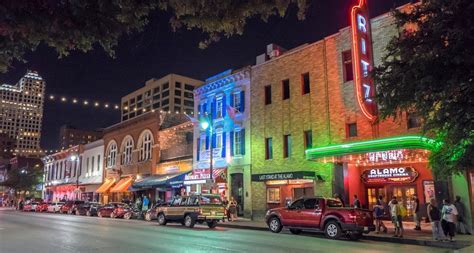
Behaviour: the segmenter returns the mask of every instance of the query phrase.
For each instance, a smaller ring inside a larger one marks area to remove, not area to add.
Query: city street
[[[274,234],[270,232],[221,228],[211,230],[203,226],[197,226],[193,229],[184,228],[180,225],[174,224],[164,227],[158,226],[156,222],[150,222],[66,215],[41,213],[26,213],[3,209],[0,213],[0,252],[5,253],[52,252],[196,252],[329,252],[371,252],[375,253],[386,252],[451,252],[450,250],[417,246],[366,241],[353,242],[343,240],[335,241],[326,239],[318,235],[304,235],[296,236],[288,233]]]

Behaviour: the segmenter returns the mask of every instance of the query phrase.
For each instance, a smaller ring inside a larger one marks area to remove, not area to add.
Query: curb
[[[364,235],[362,239],[365,240],[394,243],[415,245],[422,246],[434,247],[452,249],[461,249],[470,246],[470,242],[466,241],[456,241],[453,243],[435,241],[427,240],[421,240],[406,238],[401,239],[399,238]],[[261,231],[268,231],[268,228],[264,227],[259,227],[244,225],[238,225],[222,223],[218,223],[218,227],[222,227],[229,228],[250,230]]]

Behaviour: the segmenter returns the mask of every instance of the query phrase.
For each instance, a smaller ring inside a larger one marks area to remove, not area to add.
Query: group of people
[[[427,218],[432,226],[433,239],[437,241],[454,241],[455,234],[471,234],[470,228],[466,222],[465,215],[465,208],[461,200],[460,196],[456,196],[455,202],[451,203],[449,199],[444,199],[442,207],[439,208],[434,198],[430,200],[426,208]],[[374,218],[375,218],[376,233],[387,233],[388,230],[382,219],[388,214],[394,226],[394,237],[403,238],[404,229],[403,226],[403,218],[407,216],[407,210],[402,201],[399,201],[395,195],[387,204],[384,203],[383,196],[379,196],[376,201],[373,207]],[[413,196],[412,202],[413,218],[415,225],[414,230],[421,231],[421,208],[419,200],[417,196]],[[355,208],[361,208],[361,203],[357,195],[354,195],[354,200],[351,206]],[[344,203],[337,193],[334,197]]]
[[[231,196],[230,201],[228,200],[224,197],[223,200],[223,204],[226,210],[227,217],[228,221],[233,221],[237,220],[237,201],[232,197]]]

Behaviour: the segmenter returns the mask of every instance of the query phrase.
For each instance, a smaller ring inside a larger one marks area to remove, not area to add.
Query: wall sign
[[[258,174],[252,175],[252,181],[259,181],[278,180],[301,179],[316,179],[315,172],[307,171],[298,171],[296,172],[288,172],[278,173],[262,174]]]
[[[377,168],[366,170],[362,172],[361,178],[364,183],[407,183],[415,181],[419,174],[413,167],[394,167],[390,168]]]
[[[372,42],[371,38],[370,19],[366,0],[359,0],[359,4],[353,7],[351,12],[352,32],[352,48],[354,72],[355,79],[354,79],[357,101],[364,115],[370,120],[376,120],[377,108],[373,99],[375,92],[373,81],[369,74],[373,67]]]

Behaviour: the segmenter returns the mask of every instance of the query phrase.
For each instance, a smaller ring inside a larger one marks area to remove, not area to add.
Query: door
[[[233,173],[235,174],[231,174],[231,195],[237,202],[237,213],[238,217],[243,215],[244,205],[244,199],[243,195],[244,191],[243,178],[243,174],[241,173]]]
[[[304,227],[318,228],[319,226],[320,221],[322,213],[322,209],[319,206],[319,204],[318,199],[312,198],[310,199],[306,199],[304,202],[304,208],[300,210],[297,211],[298,225]]]
[[[290,226],[300,226],[299,222],[300,216],[301,211],[304,209],[304,201],[303,199],[299,199],[292,203],[289,207],[284,209],[281,213],[282,217],[282,221],[283,225]]]
[[[371,188],[367,188],[367,198],[368,208],[369,210],[373,210],[373,206],[375,205],[377,200],[379,196],[382,196],[383,198],[383,203],[387,203],[388,201],[388,199],[386,199],[386,195],[385,188],[381,187],[369,187]]]
[[[392,186],[389,191],[390,199],[394,196],[396,196],[398,201],[398,202],[403,204],[407,211],[407,215],[408,217],[412,217],[414,212],[413,207],[414,209],[414,205],[413,196],[417,195],[416,190],[416,186],[414,185],[406,185],[402,186]]]

